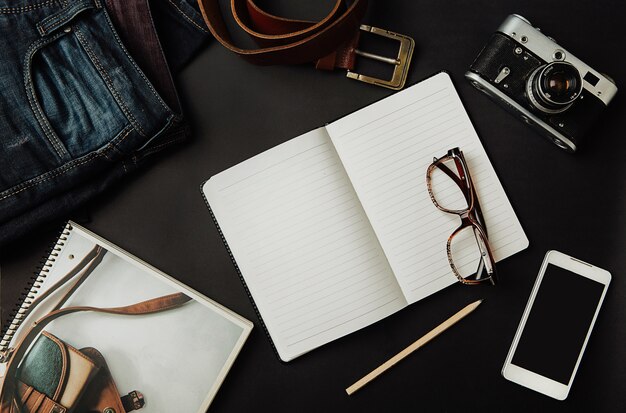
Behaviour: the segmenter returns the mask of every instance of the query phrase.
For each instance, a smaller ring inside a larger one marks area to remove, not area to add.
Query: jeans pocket
[[[128,127],[129,121],[121,109],[98,69],[82,45],[72,25],[82,19],[89,19],[95,11],[88,7],[73,14],[63,25],[35,42],[28,51],[25,62],[25,85],[31,107],[44,135],[50,143],[60,160],[67,161],[77,158],[101,148]]]

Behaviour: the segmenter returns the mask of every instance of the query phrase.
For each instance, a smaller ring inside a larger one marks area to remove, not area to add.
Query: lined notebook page
[[[528,247],[528,241],[447,73],[440,73],[420,83],[343,118],[327,126],[331,138],[408,301],[414,302],[456,282],[447,260],[446,243],[449,236],[461,224],[458,216],[439,211],[430,200],[426,184],[426,171],[434,157],[442,157],[453,147],[459,146],[466,157],[482,208],[489,234],[489,239],[498,261]]]
[[[289,360],[305,352],[370,324],[406,306],[404,297],[325,129],[320,128],[282,144],[212,177],[205,185],[203,190],[274,342],[281,359]]]

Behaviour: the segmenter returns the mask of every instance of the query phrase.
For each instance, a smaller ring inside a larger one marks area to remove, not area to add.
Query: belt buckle
[[[360,25],[361,30],[399,41],[400,44],[397,57],[391,58],[370,53],[358,50],[355,50],[356,55],[386,63],[391,64],[395,66],[391,79],[387,80],[364,75],[349,71],[345,74],[349,78],[376,85],[396,90],[403,89],[407,76],[410,63],[415,45],[414,41],[411,37],[368,25]]]

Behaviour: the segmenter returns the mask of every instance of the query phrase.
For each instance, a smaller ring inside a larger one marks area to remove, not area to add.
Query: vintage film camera
[[[465,76],[473,85],[522,118],[524,122],[534,127],[561,148],[569,152],[574,152],[580,144],[584,135],[610,102],[617,91],[617,87],[611,79],[588,66],[530,24],[528,20],[518,15],[509,15],[472,64]]]

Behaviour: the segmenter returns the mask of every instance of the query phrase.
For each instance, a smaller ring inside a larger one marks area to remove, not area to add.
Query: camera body
[[[558,146],[569,152],[574,152],[582,141],[584,135],[605,109],[617,91],[617,87],[611,79],[588,66],[533,26],[523,17],[514,14],[507,17],[476,58],[465,75],[471,84],[491,97],[532,126]]]

